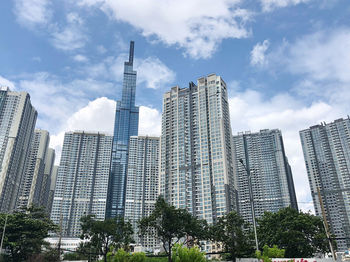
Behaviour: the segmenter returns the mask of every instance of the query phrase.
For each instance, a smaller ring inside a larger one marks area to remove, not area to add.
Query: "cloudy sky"
[[[8,86],[13,90],[30,92],[32,102],[39,114],[36,127],[49,130],[51,137],[51,145],[60,153],[64,132],[70,130],[90,130],[112,132],[114,118],[115,100],[120,98],[123,63],[127,58],[129,40],[135,40],[135,66],[138,74],[136,103],[140,106],[140,134],[160,135],[162,94],[175,84],[184,87],[201,76],[213,73],[221,75],[228,84],[232,127],[234,135],[240,131],[278,128],[282,130],[287,155],[291,164],[300,208],[304,210],[313,210],[298,131],[324,121],[329,122],[348,115],[350,110],[350,0],[128,0],[14,0],[0,2],[0,85]]]

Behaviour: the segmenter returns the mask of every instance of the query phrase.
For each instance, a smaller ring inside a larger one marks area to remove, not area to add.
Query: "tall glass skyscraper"
[[[339,119],[327,124],[316,125],[304,130],[300,131],[300,135],[312,196],[317,216],[322,216],[322,212],[320,202],[318,195],[318,188],[319,188],[324,206],[327,219],[332,234],[336,236],[338,251],[343,251],[350,247],[350,119]]]
[[[137,73],[133,69],[134,46],[134,42],[130,41],[129,61],[124,63],[124,73],[122,95],[122,100],[116,102],[116,109],[114,129],[113,144],[111,165],[109,181],[106,217],[124,216],[126,183],[129,141],[130,136],[138,136],[139,107],[135,107],[136,77]]]
[[[261,217],[265,211],[276,212],[282,208],[290,206],[293,208],[298,209],[292,174],[290,166],[285,153],[281,131],[277,129],[270,130],[266,129],[256,133],[246,132],[233,136],[233,143],[235,152],[234,157],[235,161],[234,165],[236,185],[237,184],[239,213],[245,220],[251,223],[253,222],[253,217],[250,199],[250,192],[248,176],[246,169],[250,170],[251,178],[251,187],[254,204],[254,211],[257,218]],[[244,163],[245,167],[240,163],[240,159]]]

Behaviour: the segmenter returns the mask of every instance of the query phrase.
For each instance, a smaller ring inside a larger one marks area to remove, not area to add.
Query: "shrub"
[[[258,259],[262,259],[265,262],[270,262],[273,260],[270,258],[283,258],[285,253],[285,251],[284,249],[280,249],[275,245],[271,248],[266,245],[263,247],[263,251],[262,255],[260,251],[256,251],[256,256]]]
[[[130,262],[144,262],[146,261],[146,257],[145,253],[139,252],[135,253],[133,253],[130,259]]]
[[[173,262],[206,262],[206,259],[204,253],[200,252],[200,250],[196,247],[188,248],[182,246],[182,245],[176,244],[173,249],[173,253],[172,258]]]

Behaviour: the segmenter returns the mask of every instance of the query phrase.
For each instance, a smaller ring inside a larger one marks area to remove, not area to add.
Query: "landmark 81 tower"
[[[137,73],[133,69],[134,46],[134,42],[130,41],[129,61],[124,63],[124,71],[122,95],[122,99],[116,103],[116,109],[114,129],[112,154],[111,167],[110,172],[107,204],[106,217],[122,216],[124,214],[126,182],[129,142],[130,136],[137,136],[138,134],[139,108],[135,106],[136,78]]]

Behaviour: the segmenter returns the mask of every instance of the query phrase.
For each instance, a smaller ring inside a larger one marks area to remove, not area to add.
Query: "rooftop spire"
[[[130,45],[129,56],[129,64],[132,65],[133,65],[134,51],[134,41],[130,41]]]

